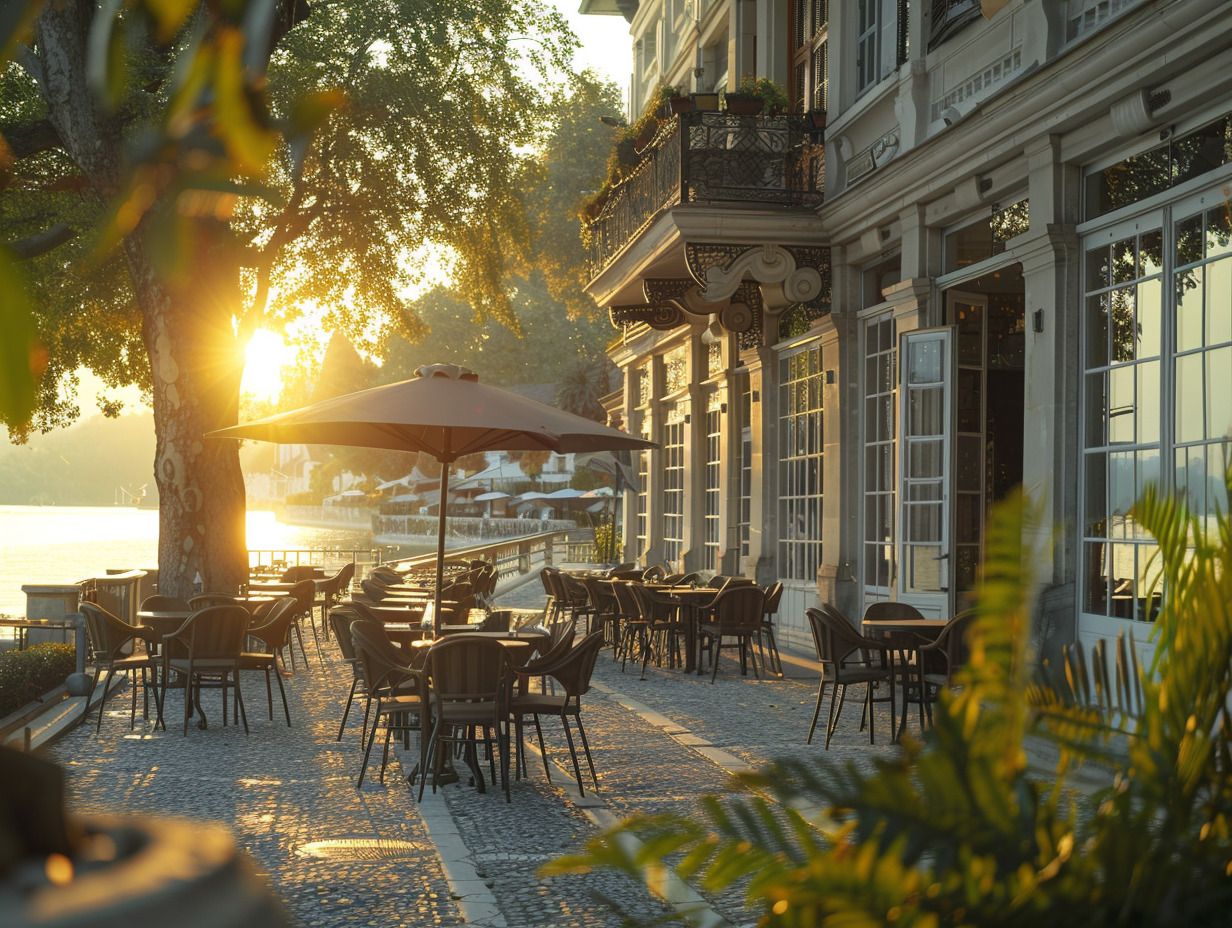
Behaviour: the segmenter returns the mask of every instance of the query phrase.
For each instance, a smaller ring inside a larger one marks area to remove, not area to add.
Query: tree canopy
[[[203,436],[236,420],[243,348],[258,326],[277,327],[306,314],[378,347],[392,330],[415,336],[424,329],[402,292],[421,275],[446,271],[478,317],[516,324],[505,273],[526,261],[533,220],[516,191],[540,168],[534,153],[548,136],[551,107],[574,42],[560,16],[536,0],[408,0],[377,4],[291,0],[178,5],[142,0],[124,5],[65,0],[26,6],[38,15],[0,36],[9,61],[0,73],[0,238],[11,247],[0,259],[0,286],[15,294],[14,254],[24,257],[27,299],[41,349],[27,354],[42,370],[33,414],[19,402],[0,405],[0,415],[16,437],[73,419],[71,372],[84,365],[114,385],[137,383],[150,395],[158,431],[154,470],[162,502],[160,568],[171,593],[196,571],[220,588],[236,582],[243,566],[243,495],[235,446]]]

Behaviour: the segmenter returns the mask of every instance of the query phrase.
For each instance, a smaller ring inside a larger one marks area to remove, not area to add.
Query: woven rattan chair
[[[699,644],[709,650],[712,666],[712,684],[717,677],[718,661],[724,647],[736,647],[739,651],[742,676],[747,673],[748,664],[752,663],[755,676],[760,677],[755,656],[750,659],[753,642],[760,634],[766,593],[757,586],[727,584],[707,608],[708,615],[698,625]],[[723,645],[723,638],[735,639],[734,643]]]
[[[581,717],[581,697],[587,693],[598,653],[604,644],[602,631],[591,633],[563,655],[537,661],[522,670],[539,674],[548,674],[561,688],[562,694],[528,693],[514,695],[510,703],[509,710],[515,724],[519,762],[516,768],[525,771],[522,736],[525,717],[533,717],[547,780],[551,780],[549,763],[540,722],[540,716],[551,715],[560,719],[565,733],[580,794],[584,794],[584,784],[569,722],[572,717],[580,735],[594,785],[598,788],[597,775]]]
[[[419,772],[425,768],[425,745],[423,735],[425,717],[421,675],[406,663],[405,655],[388,639],[381,623],[365,619],[359,619],[350,623],[349,630],[357,659],[361,662],[369,704],[365,711],[365,750],[356,789],[362,786],[377,730],[384,720],[385,736],[379,780],[383,783],[391,735],[395,732],[402,733],[405,745],[411,733],[419,733],[420,739]],[[371,728],[366,727],[370,716]]]
[[[145,598],[140,605],[140,610],[151,612],[184,610],[192,608],[184,598],[156,594]]]
[[[265,678],[269,719],[273,720],[272,703],[271,673],[277,682],[288,727],[292,725],[282,674],[279,667],[279,661],[282,651],[288,647],[297,602],[293,597],[285,596],[273,601],[263,614],[254,616],[248,632],[248,648],[240,655],[240,670],[263,671]]]
[[[641,619],[635,630],[642,640],[641,656],[642,660],[641,679],[645,680],[645,671],[651,657],[657,653],[658,665],[662,666],[665,657],[669,669],[680,665],[680,639],[685,636],[687,628],[680,614],[680,605],[677,601],[654,592],[641,584],[630,584],[628,588],[636,604]]]
[[[782,582],[776,582],[766,592],[762,619],[757,638],[758,649],[761,654],[762,662],[767,671],[782,676],[782,663],[774,632],[773,618],[777,614],[783,591]],[[767,654],[771,658],[767,663]],[[768,641],[769,650],[765,649]]]
[[[316,592],[315,580],[310,579],[297,580],[288,595],[296,601],[296,606],[293,611],[292,629],[304,661],[305,669],[309,665],[302,631],[303,621],[307,619],[312,630],[320,664],[324,667],[324,659],[314,619]],[[292,671],[295,671],[294,647],[289,649]]]
[[[501,761],[501,775],[506,801],[510,801],[509,778],[509,696],[514,675],[508,649],[497,639],[458,634],[439,640],[429,649],[424,671],[430,698],[430,710],[433,722],[425,756],[434,759],[433,791],[442,766],[444,745],[460,746],[481,793],[484,789],[483,775],[478,762],[478,744],[483,743],[491,749],[493,731]],[[425,764],[421,765],[420,800],[426,784]],[[494,761],[492,775],[495,780]]]
[[[140,671],[143,696],[143,717],[148,717],[148,693],[153,686],[157,664],[146,649],[133,647],[138,640],[146,641],[155,633],[147,625],[131,626],[94,603],[81,603],[80,610],[85,619],[91,660],[96,672],[91,679],[91,688],[86,700],[84,718],[89,712],[90,702],[101,674],[106,673],[103,692],[100,700],[96,733],[101,732],[101,723],[108,694],[117,674],[125,674],[132,688],[132,703],[130,711],[130,730],[135,726],[136,701],[138,685],[131,675]],[[156,700],[160,699],[155,688]]]
[[[328,619],[334,639],[344,660],[352,669],[352,679],[339,728],[335,741],[341,741],[350,710],[357,694],[364,698],[365,710],[361,732],[366,732],[369,703],[367,687],[362,664],[355,650],[350,629],[352,622],[364,617],[350,605],[333,607],[328,614]]]
[[[620,659],[623,674],[629,657],[634,657],[634,646],[638,647],[637,657],[640,657],[644,649],[649,649],[649,620],[644,618],[638,599],[633,590],[641,587],[640,582],[634,581],[613,582],[613,590],[617,603],[618,632],[613,656],[613,660]]]
[[[936,702],[942,689],[953,687],[953,674],[968,661],[970,652],[968,637],[969,629],[976,616],[975,610],[969,609],[957,614],[949,621],[935,640],[920,643],[917,649],[917,688],[913,695],[918,696],[928,724],[932,724],[932,704]],[[905,723],[907,713],[904,705],[903,724],[900,728],[900,735]]]
[[[195,611],[176,631],[164,637],[161,705],[165,707],[168,676],[172,670],[180,673],[185,680],[183,734],[187,735],[188,721],[194,705],[201,716],[198,727],[205,728],[205,716],[201,711],[200,692],[203,686],[214,682],[222,691],[223,725],[227,720],[227,684],[235,685],[239,712],[246,735],[248,728],[239,676],[240,660],[251,619],[249,611],[240,605],[216,605]]]
[[[206,592],[189,598],[187,605],[189,609],[196,610],[218,605],[234,605],[240,603],[235,594],[222,592]]]
[[[315,592],[314,605],[321,608],[321,620],[327,641],[331,632],[327,617],[329,608],[339,602],[349,590],[357,567],[353,561],[345,564],[334,574],[326,579]]]
[[[862,637],[847,619],[830,604],[824,603],[819,607],[806,610],[815,645],[817,659],[823,667],[815,708],[806,743],[811,743],[827,686],[831,686],[831,704],[826,733],[827,750],[840,716],[847,686],[854,684],[864,684],[866,688],[864,715],[867,719],[871,744],[875,743],[875,730],[873,713],[874,687],[884,684],[888,688],[892,723],[896,714],[891,649],[882,643]]]

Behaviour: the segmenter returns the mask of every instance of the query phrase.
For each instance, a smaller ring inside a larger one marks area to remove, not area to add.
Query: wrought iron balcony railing
[[[815,207],[823,201],[824,149],[820,135],[799,117],[734,116],[724,112],[694,112],[677,116],[664,123],[655,137],[642,151],[642,160],[629,177],[613,189],[597,215],[583,229],[589,248],[589,272],[596,277],[622,248],[632,241],[662,209],[684,203],[738,202],[789,207]]]

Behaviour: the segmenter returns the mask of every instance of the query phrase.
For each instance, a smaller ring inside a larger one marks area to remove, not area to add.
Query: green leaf
[[[0,418],[11,425],[24,425],[28,423],[35,407],[37,378],[44,363],[37,339],[37,332],[23,274],[20,271],[16,259],[8,249],[0,246]]]

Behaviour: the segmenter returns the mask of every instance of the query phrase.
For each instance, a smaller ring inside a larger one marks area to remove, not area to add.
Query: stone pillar
[[[745,573],[764,586],[777,580],[778,500],[777,462],[778,458],[778,378],[772,367],[776,362],[776,356],[771,349],[761,346],[744,354],[750,380],[752,451],[752,480],[750,510],[750,548]]]
[[[40,584],[28,584],[21,587],[27,598],[26,619],[34,621],[67,622],[67,616],[78,611],[80,588],[75,584],[44,585]],[[27,633],[27,644],[54,643],[72,643],[74,639],[73,628],[31,628]]]
[[[664,367],[662,354],[654,354],[648,357],[644,375],[650,378],[648,407],[642,412],[646,417],[646,434],[660,446],[649,453],[650,458],[645,490],[646,500],[646,546],[639,555],[643,563],[650,565],[663,563],[663,455],[661,448],[666,411],[662,403],[662,392],[664,376]]]
[[[691,326],[689,348],[689,383],[686,399],[678,401],[686,404],[684,439],[685,482],[683,503],[684,523],[681,560],[679,565],[669,565],[683,572],[698,571],[702,566],[704,541],[706,425],[706,392],[703,384],[707,377],[707,349],[699,337],[704,325]]]

